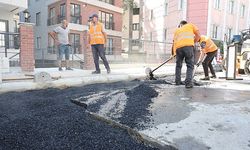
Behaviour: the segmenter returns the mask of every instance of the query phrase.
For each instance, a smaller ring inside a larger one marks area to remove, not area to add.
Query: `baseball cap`
[[[94,14],[92,14],[91,18],[95,17],[98,18],[98,16],[95,12]]]

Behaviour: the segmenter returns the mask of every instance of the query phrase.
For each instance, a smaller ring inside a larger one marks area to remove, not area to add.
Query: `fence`
[[[118,37],[108,36],[105,47],[105,51],[107,59],[111,63],[159,63],[167,59],[171,54],[172,43],[154,41],[144,40],[132,40],[125,38]],[[49,46],[51,47],[40,48],[35,50],[37,55],[35,57],[36,61],[36,67],[53,67],[57,66],[58,50],[57,46]],[[84,62],[84,52],[86,49],[86,41],[82,41],[72,42],[70,60],[73,61],[74,67],[78,68],[82,66]],[[84,39],[86,37],[80,37]]]
[[[9,59],[10,67],[19,67],[20,65],[20,60],[19,56],[20,52],[20,37],[19,33],[1,32],[0,33],[0,57],[4,57],[8,59]]]

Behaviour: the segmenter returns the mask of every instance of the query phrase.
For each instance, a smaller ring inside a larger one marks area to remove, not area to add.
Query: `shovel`
[[[148,76],[150,80],[156,80],[156,78],[154,76],[153,72],[155,71],[167,63],[175,57],[176,56],[172,56],[160,65],[154,69],[152,71],[150,67],[149,69],[149,67],[145,69],[145,72],[147,76]]]

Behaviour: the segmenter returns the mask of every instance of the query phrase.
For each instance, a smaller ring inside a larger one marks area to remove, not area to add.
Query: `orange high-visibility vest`
[[[190,23],[189,23],[185,25],[184,25],[180,28],[176,29],[175,33],[174,34],[174,54],[176,53],[176,49],[187,46],[194,46],[194,40],[195,34],[198,30],[198,28],[194,25]]]
[[[213,52],[217,50],[218,48],[215,44],[211,39],[212,38],[210,38],[206,36],[202,35],[200,40],[199,43],[202,44],[202,42],[205,42],[205,46],[202,50],[204,53]]]
[[[92,24],[91,23],[89,31],[90,37],[90,43],[91,45],[100,44],[104,44],[105,42],[104,36],[102,32],[103,24],[98,22],[95,26]]]

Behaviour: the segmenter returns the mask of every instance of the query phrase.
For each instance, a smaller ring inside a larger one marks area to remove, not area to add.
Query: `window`
[[[140,8],[133,8],[133,15],[139,15],[140,11]]]
[[[113,55],[113,49],[114,51],[113,43],[113,39],[111,38],[107,38],[107,42],[105,52],[106,55]]]
[[[54,8],[50,8],[49,12],[49,16],[48,25],[52,25],[56,24],[55,12],[55,8],[53,7]]]
[[[65,3],[63,4],[61,4],[60,7],[60,20],[62,18],[66,19],[65,18],[66,14],[66,7]],[[64,19],[62,19],[62,20],[63,20]]]
[[[72,44],[72,49],[75,55],[76,54],[81,54],[82,53],[81,49],[80,40],[80,34],[70,33],[70,40]]]
[[[36,26],[40,26],[41,18],[41,13],[39,12],[37,13],[36,14]]]
[[[41,37],[37,37],[36,40],[36,48],[39,49],[41,48]]]
[[[164,29],[163,41],[167,41],[167,36],[168,32],[167,34],[167,29]]]
[[[215,38],[215,40],[218,36],[218,28],[220,28],[216,25],[213,25],[212,28],[212,38]]]
[[[165,15],[169,14],[168,13],[168,3],[166,1],[165,6]]]
[[[71,4],[70,10],[71,18],[71,23],[80,24],[81,24],[81,17],[80,12],[81,14],[80,9],[80,5],[76,4]]]
[[[139,30],[139,23],[134,23],[132,26],[132,30],[136,31]]]
[[[215,0],[214,3],[214,8],[216,9],[220,9],[220,0]]]
[[[231,41],[230,40],[232,37],[232,28],[228,28],[227,31],[227,36],[228,34],[227,39],[228,37],[227,41]]]
[[[153,20],[154,15],[153,12],[153,8],[150,12],[150,20]]]
[[[234,7],[234,2],[235,1],[231,0],[229,2],[229,13],[232,14],[233,14],[234,10],[233,11]]]
[[[184,0],[179,0],[179,5],[178,6],[179,10],[182,10],[184,5]]]
[[[114,5],[114,0],[98,0],[112,5]]]
[[[99,19],[104,25],[106,30],[107,29],[114,30],[114,21],[113,14],[101,11],[99,11]]]
[[[245,5],[241,5],[240,16],[243,17],[245,16]]]
[[[54,39],[49,35],[48,36],[48,53],[51,54],[56,54],[56,50],[55,43]]]

